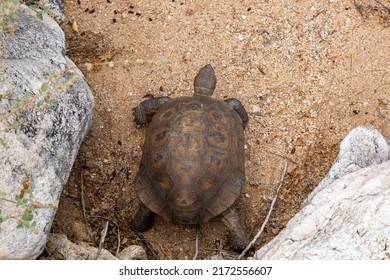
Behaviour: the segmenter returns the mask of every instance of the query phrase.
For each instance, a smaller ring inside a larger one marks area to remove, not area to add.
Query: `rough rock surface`
[[[63,31],[53,19],[45,15],[43,21],[39,20],[33,11],[22,5],[17,15],[16,22],[10,31],[0,34],[2,77],[0,88],[0,245],[0,259],[34,259],[42,252],[53,220],[61,191],[67,180],[79,148],[92,122],[94,103],[92,93],[82,74],[65,55],[65,43]],[[16,205],[17,199],[21,205]]]
[[[367,128],[357,128],[352,131],[341,144],[339,156],[327,175],[318,187],[314,191],[301,210],[294,218],[290,220],[285,229],[269,243],[256,252],[255,257],[259,259],[390,259],[390,168],[388,140],[375,130]]]
[[[340,144],[340,150],[338,156],[326,176],[321,181],[315,189],[306,200],[305,204],[318,192],[330,184],[337,179],[345,175],[371,165],[384,162],[390,159],[390,141],[386,138],[376,129],[368,127],[357,127],[348,134]]]
[[[58,22],[60,22],[64,20],[65,16],[65,9],[63,4],[61,0],[23,0],[20,2],[24,3],[29,6],[32,5],[37,7],[41,9],[48,7],[50,9],[49,10],[48,14],[52,17]]]
[[[98,248],[93,247],[85,243],[76,244],[67,239],[66,235],[60,234],[50,234],[47,244],[47,249],[53,258],[58,259],[74,260],[79,259],[94,260],[98,256],[98,259],[103,260],[115,260],[119,259],[126,260],[144,260],[148,258],[145,251],[142,247],[135,245],[130,246],[121,251],[116,257],[112,255],[108,250],[102,249],[98,255]]]

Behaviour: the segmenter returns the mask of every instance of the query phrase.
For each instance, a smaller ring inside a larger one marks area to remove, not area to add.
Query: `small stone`
[[[318,116],[318,112],[312,109],[311,111],[310,109],[310,117],[315,118]]]
[[[73,32],[78,33],[79,31],[77,21],[73,21],[73,22],[71,26],[71,27],[73,31]]]
[[[131,245],[120,252],[116,257],[122,260],[147,260],[147,255],[143,247],[136,245]]]
[[[238,40],[241,41],[245,40],[244,39],[244,36],[241,34],[238,35]]]
[[[260,106],[258,105],[252,105],[252,113],[255,114],[259,114],[261,110]]]
[[[48,251],[53,253],[52,257],[57,259],[74,260],[95,260],[97,256],[99,260],[113,260],[118,259],[105,249],[102,249],[98,256],[98,248],[92,247],[85,243],[76,244],[70,241],[65,234],[50,234],[48,241],[46,245]]]
[[[254,186],[259,186],[260,184],[260,183],[257,179],[253,179],[249,182],[250,186],[256,187]]]
[[[215,255],[211,256],[211,260],[224,260],[223,256],[220,254]]]
[[[108,210],[110,208],[110,204],[108,202],[104,202],[102,206],[102,207],[104,210]]]

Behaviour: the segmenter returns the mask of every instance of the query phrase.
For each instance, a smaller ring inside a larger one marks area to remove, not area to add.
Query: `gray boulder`
[[[349,173],[356,171],[374,164],[378,164],[386,161],[390,159],[390,141],[386,138],[376,129],[368,127],[357,127],[350,132],[343,140],[340,145],[340,151],[335,161],[327,174],[315,189],[308,197],[304,203],[307,203],[321,190],[326,187],[334,181]]]
[[[93,95],[82,74],[65,55],[65,41],[63,31],[51,17],[45,15],[43,21],[39,20],[33,11],[22,5],[18,13],[13,31],[0,34],[1,56],[0,111],[0,259],[35,259],[42,251],[47,240],[62,189],[68,178],[79,148],[92,122],[94,104]]]
[[[31,7],[35,7],[41,10],[48,8],[48,14],[52,17],[58,22],[62,22],[64,20],[65,16],[65,8],[61,0],[21,0],[20,2],[25,4]]]
[[[284,230],[270,242],[256,252],[255,259],[390,259],[390,168],[388,140],[375,130],[367,128],[357,128],[350,133],[341,144],[340,153],[336,161],[318,189],[316,188],[299,213],[291,219]]]

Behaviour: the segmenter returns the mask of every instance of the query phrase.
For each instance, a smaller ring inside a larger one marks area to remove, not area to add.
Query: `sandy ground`
[[[284,163],[288,161],[288,171],[276,206],[264,232],[256,244],[257,249],[278,234],[293,215],[299,211],[301,203],[326,173],[337,155],[339,143],[353,127],[364,125],[373,126],[390,138],[390,27],[390,0],[376,1],[300,1],[174,1],[65,0],[66,20],[63,25],[67,37],[68,53],[84,73],[95,95],[96,109],[93,125],[80,151],[68,183],[62,195],[53,230],[67,234],[72,241],[86,241],[97,244],[105,222],[109,220],[109,229],[103,246],[114,253],[132,244],[144,245],[150,258],[173,259],[192,259],[195,253],[196,229],[172,225],[158,217],[152,230],[144,233],[144,239],[134,234],[128,224],[137,209],[139,201],[132,185],[140,160],[145,129],[135,126],[131,113],[133,108],[147,96],[169,96],[173,98],[192,94],[193,77],[204,64],[211,63],[216,71],[218,82],[214,97],[221,100],[228,97],[240,98],[249,113],[250,122],[246,132],[246,166],[247,182],[244,192],[237,202],[237,209],[248,233],[253,237],[265,219],[277,187]],[[226,258],[233,258],[238,254],[231,249],[227,241],[227,230],[221,223],[211,222],[199,227],[199,259],[208,259],[218,254]]]

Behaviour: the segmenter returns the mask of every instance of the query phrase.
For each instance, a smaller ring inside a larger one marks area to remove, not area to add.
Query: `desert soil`
[[[139,237],[130,229],[129,222],[136,212],[139,202],[132,183],[140,161],[145,129],[134,124],[131,110],[147,97],[169,96],[173,98],[193,94],[193,78],[201,67],[209,63],[215,68],[218,82],[214,97],[221,100],[230,97],[240,99],[250,115],[250,124],[246,131],[246,187],[236,206],[248,234],[253,237],[265,219],[279,182],[284,164],[288,162],[288,169],[278,201],[264,232],[254,246],[259,248],[278,234],[299,210],[302,202],[326,173],[337,155],[340,142],[354,127],[363,125],[375,127],[390,138],[390,0],[324,1],[257,1],[209,0],[187,1],[168,0],[154,1],[136,0],[130,1],[108,0],[65,0],[66,20],[62,25],[66,34],[68,54],[83,72],[94,93],[96,106],[93,125],[82,146],[67,185],[63,192],[52,232],[67,234],[72,241],[87,241],[94,245],[98,244],[103,227],[108,220],[109,226],[103,247],[114,253],[132,244],[142,245],[147,250],[149,258],[174,259],[192,259],[195,253],[196,229],[170,224],[158,217],[153,228]],[[233,258],[238,254],[228,245],[226,228],[219,222],[210,222],[199,227],[199,259],[209,259],[214,256]]]

